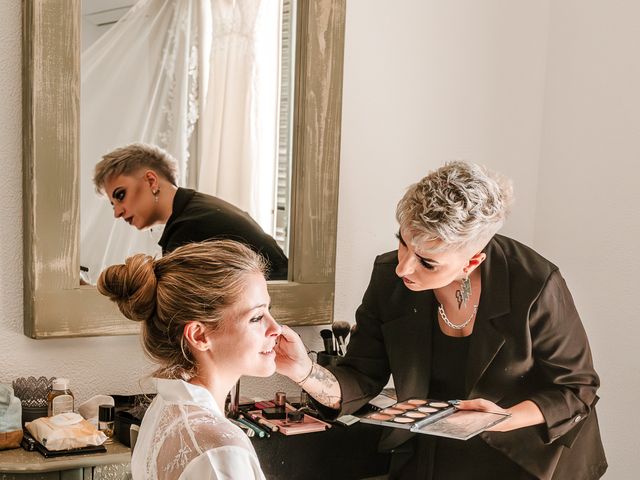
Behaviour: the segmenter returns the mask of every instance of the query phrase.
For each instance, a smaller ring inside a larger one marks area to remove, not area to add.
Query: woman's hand
[[[538,406],[530,400],[526,400],[508,409],[504,409],[491,401],[484,399],[474,399],[470,400],[460,400],[455,406],[461,410],[471,410],[496,413],[507,414],[512,416],[488,429],[486,431],[505,432],[533,425],[544,423],[544,418]]]
[[[298,383],[303,380],[311,372],[312,362],[307,353],[307,350],[301,339],[297,333],[287,326],[283,325],[281,334],[278,339],[275,349],[276,357],[276,371],[288,377]]]

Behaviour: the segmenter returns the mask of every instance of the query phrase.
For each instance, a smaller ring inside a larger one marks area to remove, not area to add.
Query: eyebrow
[[[261,308],[270,308],[270,304],[263,303],[254,306],[247,309],[245,313],[247,314],[254,311],[255,310]]]
[[[439,265],[439,262],[433,259],[427,258],[428,257],[423,257],[415,253],[416,256],[422,260],[431,264],[438,265]]]
[[[440,264],[438,261],[425,257],[423,257],[418,254],[414,252],[415,255],[420,259],[431,264],[439,265]],[[407,246],[407,245],[401,234],[400,230],[398,230],[397,235],[397,236],[401,243],[405,246]]]

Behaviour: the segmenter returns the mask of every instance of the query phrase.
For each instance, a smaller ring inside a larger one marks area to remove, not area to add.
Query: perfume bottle
[[[115,407],[111,405],[99,405],[98,425],[98,429],[104,433],[108,438],[105,443],[110,443],[113,441],[112,438],[114,434],[115,414]]]

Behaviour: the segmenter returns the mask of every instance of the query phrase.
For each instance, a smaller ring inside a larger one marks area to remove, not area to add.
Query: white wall
[[[464,159],[484,164],[512,177],[517,187],[517,202],[505,231],[528,243],[533,242],[537,175],[542,118],[542,104],[549,1],[526,2],[405,0],[390,2],[383,0],[349,0],[347,4],[346,39],[336,287],[336,319],[351,320],[368,281],[375,255],[396,248],[395,206],[406,188],[446,160]]]
[[[632,21],[640,17],[640,5],[632,1],[524,1],[348,0],[337,264],[336,318],[351,321],[368,280],[375,254],[394,248],[394,208],[405,187],[446,160],[461,158],[483,163],[514,178],[518,203],[504,231],[534,246],[559,265],[571,287],[590,337],[596,364],[602,378],[600,422],[611,468],[606,478],[631,479],[640,468],[633,437],[638,428],[633,401],[638,395],[639,363],[632,340],[639,338],[638,309],[632,297],[638,262],[630,256],[639,233],[635,177],[639,177],[640,70],[635,50],[640,40]],[[0,357],[0,381],[9,381],[17,375],[70,375],[78,395],[85,398],[97,392],[137,392],[137,378],[149,369],[134,336],[37,341],[22,336],[20,30],[20,2],[0,2],[0,81],[4,94],[0,109],[0,159],[4,171],[0,192]],[[277,380],[244,382],[246,393],[271,392],[283,383]],[[318,345],[316,328],[299,329],[312,348]],[[623,174],[609,172],[616,166]]]
[[[636,432],[640,429],[636,399],[640,394],[640,360],[637,354],[640,331],[637,280],[640,263],[637,256],[640,233],[640,194],[637,184],[640,177],[640,61],[637,48],[640,43],[640,3],[631,0],[623,1],[567,0],[553,3],[544,107],[544,129],[540,170],[535,238],[537,248],[558,264],[567,279],[590,337],[595,364],[601,377],[599,412],[601,429],[610,466],[607,478],[618,479],[637,478],[640,465]]]

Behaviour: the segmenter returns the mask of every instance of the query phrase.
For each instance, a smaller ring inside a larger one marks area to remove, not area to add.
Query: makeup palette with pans
[[[484,412],[457,409],[449,403],[437,400],[417,399],[409,399],[368,414],[361,418],[361,422],[381,425],[396,428],[406,429],[413,432],[466,440],[508,418],[510,415],[502,413]]]
[[[433,400],[421,399],[416,398],[399,402],[381,410],[368,414],[361,419],[362,422],[371,423],[399,428],[411,429],[442,418],[455,412],[455,408],[446,402]]]

